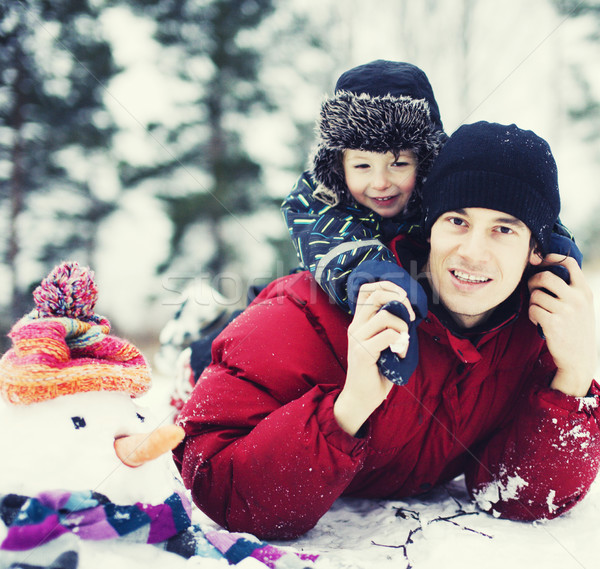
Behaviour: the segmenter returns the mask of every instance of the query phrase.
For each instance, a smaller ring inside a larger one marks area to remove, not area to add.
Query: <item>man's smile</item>
[[[450,272],[454,278],[461,282],[478,284],[490,282],[492,279],[482,275],[478,275],[469,273],[458,269],[451,269]]]

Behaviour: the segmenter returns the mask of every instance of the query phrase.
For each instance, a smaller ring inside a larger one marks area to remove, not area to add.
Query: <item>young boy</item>
[[[354,312],[353,298],[348,298],[348,279],[353,271],[358,279],[350,279],[356,291],[365,279],[372,280],[374,274],[403,285],[406,281],[386,243],[399,233],[409,233],[418,226],[421,211],[418,191],[445,138],[440,112],[427,76],[421,69],[408,63],[379,60],[347,70],[338,80],[334,96],[323,102],[319,124],[319,143],[314,156],[312,170],[303,174],[281,207],[302,265],[309,270],[332,299],[347,312]],[[179,411],[201,373],[211,362],[211,343],[227,322],[237,315],[226,310],[226,302],[186,302],[161,333],[160,367],[168,374],[174,366],[178,371],[171,403]],[[382,358],[381,366],[388,378],[399,383],[410,376],[419,356],[416,341],[411,344],[406,342],[396,348],[405,358],[401,360],[389,350]],[[219,297],[218,292],[209,290],[211,298]],[[406,312],[414,310],[406,300]]]
[[[356,298],[347,288],[349,275],[367,260],[383,262],[379,270],[394,273],[398,270],[392,252],[384,245],[400,232],[409,233],[418,227],[421,215],[419,189],[446,137],[432,88],[424,72],[410,63],[377,60],[349,70],[342,74],[336,84],[334,96],[323,102],[317,126],[319,140],[312,161],[312,170],[303,174],[282,206],[282,211],[300,260],[334,301],[347,312],[353,312]]]
[[[416,341],[409,341],[426,307],[424,295],[407,281],[405,273],[400,270],[386,244],[399,233],[410,233],[418,228],[421,213],[419,189],[446,137],[433,91],[426,75],[421,69],[409,63],[378,60],[347,70],[337,81],[334,96],[323,102],[317,126],[319,140],[313,159],[312,170],[303,174],[281,208],[302,265],[309,270],[319,284],[345,312],[354,313],[358,289],[365,281],[388,279],[405,289],[413,301],[402,298],[384,308],[412,322],[409,333],[380,357],[379,366],[383,374],[394,383],[405,384],[417,364],[418,348]]]

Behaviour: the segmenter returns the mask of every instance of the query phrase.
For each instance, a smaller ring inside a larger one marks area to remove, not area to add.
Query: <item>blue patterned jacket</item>
[[[314,198],[312,194],[315,187],[308,172],[304,172],[282,205],[282,212],[303,268],[308,269],[320,285],[335,302],[347,312],[351,312],[347,289],[347,283],[350,273],[366,261],[380,261],[390,263],[390,270],[396,270],[397,264],[393,254],[386,246],[398,233],[413,233],[419,229],[418,217],[404,218],[400,215],[387,219],[356,203],[330,206]]]

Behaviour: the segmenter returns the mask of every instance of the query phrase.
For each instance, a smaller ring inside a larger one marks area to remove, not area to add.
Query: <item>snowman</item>
[[[218,562],[218,567],[228,565],[215,548],[191,530],[191,504],[174,470],[169,452],[184,438],[183,430],[167,421],[161,426],[134,400],[147,392],[151,384],[150,368],[136,346],[111,334],[109,321],[93,312],[97,294],[92,272],[74,263],[62,263],[34,290],[35,309],[17,322],[9,334],[14,346],[0,359],[0,392],[4,400],[0,407],[0,567],[51,567],[71,569],[97,565],[99,549],[94,550],[95,563],[83,563],[90,548],[82,544],[114,541],[131,544],[144,544],[151,554],[136,550],[134,557],[142,561],[141,566],[151,566],[143,556],[155,559],[162,548],[171,551],[167,566],[199,553]],[[126,566],[136,567],[131,558]],[[147,544],[160,545],[149,549]]]

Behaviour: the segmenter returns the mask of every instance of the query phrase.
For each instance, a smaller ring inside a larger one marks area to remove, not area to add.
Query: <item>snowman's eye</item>
[[[74,425],[75,429],[78,429],[86,427],[86,422],[84,418],[83,417],[73,416],[71,419]]]
[[[142,414],[136,412],[136,415],[142,423],[145,421],[145,417],[141,415]]]

